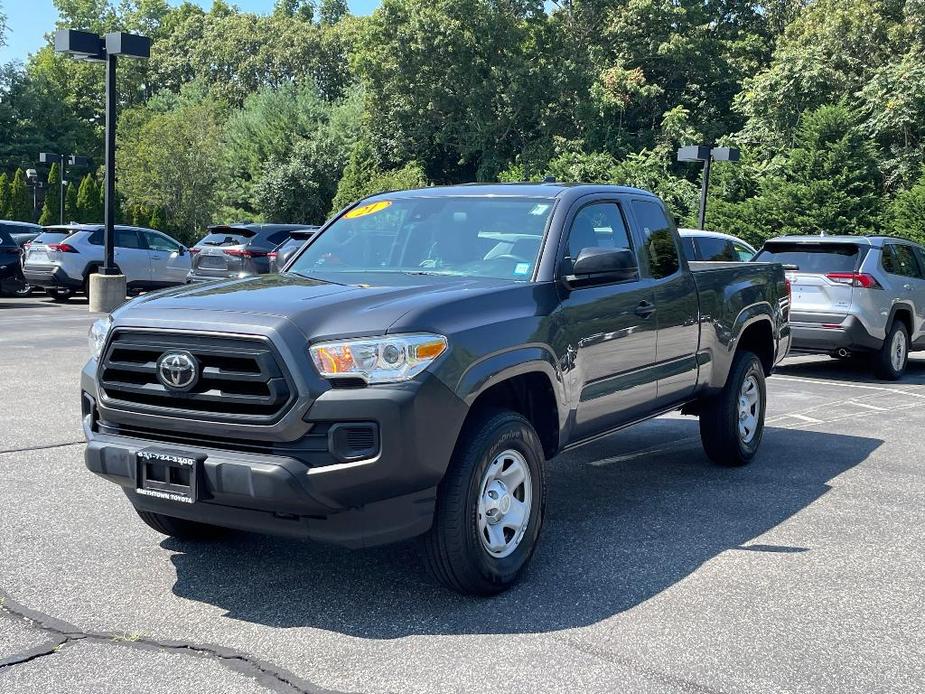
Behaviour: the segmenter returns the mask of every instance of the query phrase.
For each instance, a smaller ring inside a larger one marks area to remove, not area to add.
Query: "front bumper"
[[[25,266],[23,269],[23,274],[27,282],[31,285],[51,289],[61,287],[74,289],[78,289],[82,287],[83,283],[82,279],[75,279],[66,274],[64,270],[58,266],[45,267]]]
[[[871,351],[880,349],[883,341],[871,335],[861,322],[854,316],[847,316],[840,324],[829,324],[833,327],[823,327],[823,323],[811,322],[791,321],[791,328],[793,337],[791,350],[795,352],[826,353],[841,349],[849,351]]]
[[[88,442],[84,459],[89,470],[121,486],[136,508],[196,521],[245,530],[304,537],[351,547],[374,546],[426,533],[432,522],[437,485],[444,474],[466,413],[465,405],[435,377],[399,386],[328,390],[313,400],[307,410],[298,403],[291,412],[302,413],[302,440],[307,440],[314,424],[336,422],[376,422],[379,432],[379,453],[368,459],[342,463],[332,456],[327,464],[310,466],[298,454],[300,439],[272,444],[266,453],[243,452],[210,445],[197,445],[195,433],[187,441],[165,441],[153,434],[151,438],[108,433],[113,430],[109,420],[120,416],[99,403],[90,368],[83,370],[84,431]],[[204,457],[196,502],[189,504],[138,494],[137,453],[145,448],[179,452],[192,457]]]

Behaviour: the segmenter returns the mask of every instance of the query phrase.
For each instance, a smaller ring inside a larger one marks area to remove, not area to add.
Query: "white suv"
[[[827,353],[836,357],[869,357],[878,376],[888,380],[899,379],[906,369],[909,351],[925,350],[925,248],[904,239],[879,236],[789,236],[767,240],[754,260],[758,262],[774,262],[783,264],[792,288],[790,320],[793,352]]]
[[[45,288],[55,301],[66,301],[78,291],[86,291],[90,277],[104,262],[103,225],[73,225],[48,227],[27,246],[23,272],[29,284]],[[130,290],[153,289],[185,283],[190,267],[190,255],[187,248],[172,238],[158,231],[120,225],[115,227],[115,241],[114,258],[116,266],[125,276]]]

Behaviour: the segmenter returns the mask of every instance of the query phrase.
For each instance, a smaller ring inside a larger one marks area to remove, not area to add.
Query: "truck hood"
[[[361,275],[362,283],[341,284],[291,275],[266,275],[236,280],[178,287],[136,298],[112,314],[117,323],[137,325],[170,325],[187,327],[191,324],[225,325],[239,330],[249,323],[292,323],[309,339],[345,336],[383,334],[405,314],[493,291],[512,283],[495,280],[440,278],[389,273]]]

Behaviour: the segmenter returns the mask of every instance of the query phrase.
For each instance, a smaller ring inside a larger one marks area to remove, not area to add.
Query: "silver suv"
[[[792,291],[790,322],[793,337],[792,352],[828,353],[835,357],[870,356],[877,376],[895,381],[905,372],[909,351],[925,349],[925,248],[903,239],[879,236],[867,237],[841,236],[787,236],[767,241],[754,259],[759,262],[775,262],[784,264]]]
[[[104,262],[103,225],[73,225],[48,227],[27,246],[23,271],[28,284],[45,288],[55,301],[66,301],[78,291],[85,291],[90,277]],[[118,225],[115,229],[114,259],[117,267],[125,276],[130,290],[153,289],[185,283],[190,267],[190,255],[188,249],[172,238],[156,230]]]

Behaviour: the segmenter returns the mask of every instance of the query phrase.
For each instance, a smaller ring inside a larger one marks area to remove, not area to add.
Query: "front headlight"
[[[447,349],[447,341],[444,336],[431,334],[408,334],[351,340],[324,342],[312,345],[309,350],[313,361],[320,374],[326,378],[351,377],[360,378],[371,384],[391,383],[409,380],[421,372]]]
[[[112,324],[112,318],[108,315],[104,318],[98,319],[91,325],[88,336],[89,346],[91,357],[96,360],[99,360],[107,337]]]

